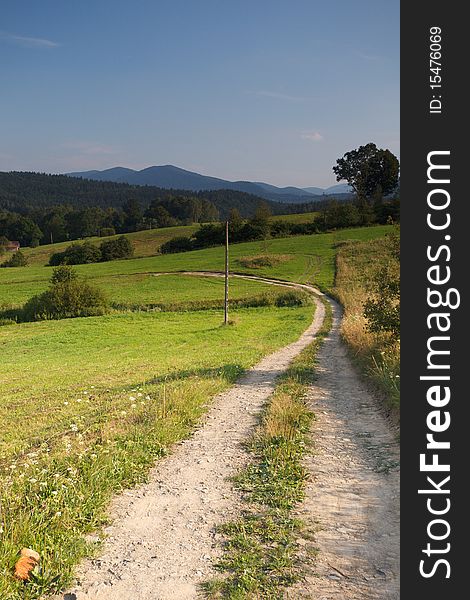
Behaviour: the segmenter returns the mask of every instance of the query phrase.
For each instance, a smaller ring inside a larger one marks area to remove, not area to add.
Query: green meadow
[[[224,280],[209,277],[182,275],[181,271],[223,271],[225,249],[217,247],[182,254],[149,256],[121,261],[76,266],[78,274],[105,291],[112,303],[124,306],[104,316],[24,323],[7,323],[0,327],[1,368],[0,373],[0,428],[0,598],[9,600],[38,598],[67,584],[79,559],[96,551],[96,542],[87,541],[86,534],[99,528],[106,520],[106,511],[110,498],[121,490],[144,480],[154,460],[170,451],[174,443],[189,435],[206,411],[213,397],[232,383],[263,356],[295,340],[313,319],[313,305],[284,307],[231,308],[231,324],[224,327],[222,310],[189,310],[192,302],[219,301],[223,298]],[[363,243],[381,238],[390,230],[390,226],[352,229],[323,234],[237,244],[230,247],[230,270],[299,282],[311,282],[325,290],[333,290],[335,278],[335,257],[341,241],[358,240]],[[0,307],[19,307],[30,298],[48,287],[52,268],[33,264],[29,267],[0,269]],[[41,555],[41,568],[26,585],[15,580],[12,574],[20,547],[34,547]],[[273,286],[260,282],[231,278],[230,299],[249,299],[264,293],[273,293]],[[187,305],[187,311],[160,312],[130,309],[160,303]]]
[[[331,290],[334,284],[336,245],[340,242],[352,239],[362,241],[366,241],[382,237],[391,230],[391,226],[375,226],[377,227],[345,229],[323,234],[299,236],[236,244],[230,246],[230,269],[234,272],[253,274],[304,283],[308,281],[314,283],[323,290]],[[224,250],[221,246],[184,253],[156,256],[76,266],[77,272],[102,288],[114,300],[117,293],[121,302],[137,303],[142,301],[142,296],[148,298],[148,289],[157,289],[153,282],[142,286],[141,280],[135,275],[167,272],[190,271],[222,271],[224,267]],[[25,302],[33,295],[46,289],[52,272],[52,267],[29,266],[25,268],[0,269],[0,306],[17,306]],[[272,265],[255,268],[246,268],[242,264],[244,257],[261,256],[273,257]],[[126,283],[125,278],[133,278]],[[277,263],[276,256],[281,257]]]
[[[200,226],[196,224],[191,225],[147,230],[126,234],[133,244],[135,257],[141,257],[152,256],[158,253],[160,246],[172,238],[181,236],[190,237]],[[59,243],[43,245],[33,248],[26,248],[23,250],[28,259],[30,265],[35,266],[44,266],[48,264],[50,256],[54,253],[63,251],[69,246],[71,242],[61,242]],[[293,223],[307,223],[313,221],[319,213],[313,212],[309,213],[270,216],[270,220],[275,221],[287,221]],[[120,234],[119,235],[104,237],[91,237],[86,239],[92,244],[98,246],[101,242],[118,238]]]

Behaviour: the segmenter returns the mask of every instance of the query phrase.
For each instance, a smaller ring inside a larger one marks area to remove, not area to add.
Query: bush
[[[129,239],[124,235],[112,240],[102,242],[100,246],[101,258],[102,261],[107,261],[128,258],[133,255],[133,247]]]
[[[6,318],[0,318],[0,327],[2,326],[6,326],[14,324],[16,325],[17,323],[14,319]]]
[[[161,245],[160,250],[161,254],[184,252],[189,251],[193,249],[193,245],[191,239],[187,237],[175,237]]]
[[[22,267],[27,266],[28,262],[28,261],[25,255],[19,250],[13,254],[9,260],[5,262],[0,265],[2,267]]]
[[[22,320],[29,321],[103,315],[108,309],[109,305],[102,291],[79,279],[73,270],[60,267],[53,271],[50,288],[42,293],[31,298],[25,305],[22,312]]]
[[[99,236],[102,237],[114,236],[116,233],[115,229],[112,227],[103,227],[105,228],[101,228],[99,232]]]
[[[275,306],[280,307],[284,307],[305,306],[311,304],[311,298],[309,294],[300,290],[291,290],[280,294],[276,297],[275,302]]]
[[[78,274],[72,267],[68,265],[62,265],[54,269],[50,280],[53,285],[66,282],[72,281],[78,279]]]
[[[53,254],[50,258],[49,263],[50,266],[65,265],[86,264],[99,262],[101,259],[101,253],[100,249],[89,242],[85,242],[83,243],[73,243],[67,247],[65,251]]]

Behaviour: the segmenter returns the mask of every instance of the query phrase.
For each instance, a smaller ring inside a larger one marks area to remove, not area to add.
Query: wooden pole
[[[225,250],[225,290],[224,313],[224,324],[228,324],[228,288],[229,266],[229,223],[230,222],[226,221]]]

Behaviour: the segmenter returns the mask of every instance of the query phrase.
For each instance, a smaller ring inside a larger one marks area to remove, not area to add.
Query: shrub
[[[51,285],[48,290],[31,298],[25,305],[22,312],[22,319],[29,321],[101,315],[108,311],[108,303],[102,291],[82,280],[78,279],[76,274],[73,270],[59,267],[52,272]]]
[[[160,250],[161,254],[184,252],[189,251],[193,249],[193,245],[191,239],[187,237],[175,237],[161,245]]]
[[[14,319],[6,318],[0,318],[0,327],[2,326],[6,326],[14,324],[18,324],[17,323]]]
[[[13,254],[9,260],[5,262],[0,265],[2,267],[23,267],[28,265],[28,261],[25,255],[19,250]]]
[[[291,290],[280,294],[276,297],[275,302],[275,306],[280,307],[307,306],[305,305],[311,304],[311,299],[308,293],[298,290]]]
[[[100,249],[89,242],[85,242],[83,243],[73,243],[67,247],[65,251],[53,254],[50,258],[49,263],[50,266],[65,265],[86,264],[99,262],[101,259],[101,253]]]
[[[60,283],[72,281],[78,279],[78,274],[72,267],[68,265],[62,265],[54,269],[50,280],[53,285]]]
[[[103,227],[105,228],[101,228],[99,232],[100,237],[106,237],[115,235],[116,233],[115,229],[112,227]]]
[[[289,255],[258,255],[254,256],[243,257],[238,260],[238,263],[245,268],[256,269],[264,267],[272,267],[284,262],[285,262],[291,258]]]
[[[133,255],[133,247],[129,239],[124,235],[113,240],[109,240],[101,243],[100,247],[101,257],[101,261],[107,261],[128,258]]]

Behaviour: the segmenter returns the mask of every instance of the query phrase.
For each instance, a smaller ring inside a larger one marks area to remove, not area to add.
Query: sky
[[[399,155],[399,0],[82,0],[75,2],[60,0],[2,0],[0,27],[0,171],[20,170],[59,173],[123,166],[136,169],[167,164],[230,180],[262,181],[280,186],[325,187],[337,183],[331,168],[344,153],[370,141]]]

